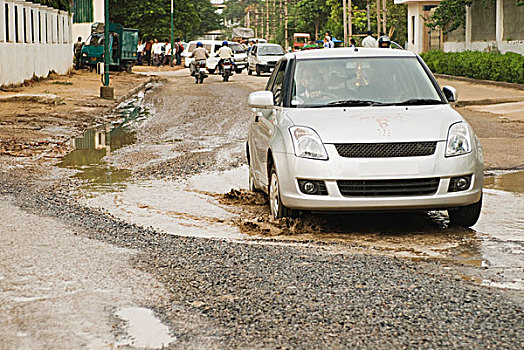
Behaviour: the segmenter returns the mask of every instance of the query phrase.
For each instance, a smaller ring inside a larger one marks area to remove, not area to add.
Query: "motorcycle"
[[[230,79],[229,78],[232,74],[233,67],[233,63],[231,59],[224,59],[222,63],[222,73],[223,81],[226,82]]]
[[[205,60],[201,60],[196,63],[196,68],[195,77],[197,85],[198,83],[202,84],[205,77],[207,77],[206,72],[206,62]]]

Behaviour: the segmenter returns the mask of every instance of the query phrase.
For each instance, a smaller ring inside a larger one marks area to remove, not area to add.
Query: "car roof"
[[[189,44],[197,43],[200,42],[204,44],[222,44],[223,42],[224,41],[214,40],[192,40],[194,41],[190,41]]]
[[[412,51],[394,49],[380,48],[362,48],[344,48],[322,49],[306,50],[287,54],[286,57],[291,58],[296,58],[297,60],[306,59],[342,58],[353,57],[417,57]]]
[[[277,46],[281,47],[282,46],[278,44],[268,43],[257,43],[259,44],[255,44],[255,46]]]

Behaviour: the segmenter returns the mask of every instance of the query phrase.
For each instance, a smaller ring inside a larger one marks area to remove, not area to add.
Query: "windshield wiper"
[[[393,103],[390,104],[393,105],[429,105],[440,104],[444,104],[446,103],[440,100],[432,99],[414,98],[416,99],[410,99],[405,101]]]
[[[369,100],[355,100],[349,99],[351,100],[345,100],[335,101],[327,103],[328,106],[370,106],[383,105],[383,103],[381,102]]]

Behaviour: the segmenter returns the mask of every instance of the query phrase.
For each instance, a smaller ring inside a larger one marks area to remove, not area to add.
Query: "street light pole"
[[[173,63],[173,60],[175,52],[174,47],[174,0],[171,0],[171,53],[170,64],[172,67]]]
[[[103,85],[100,89],[100,97],[107,99],[114,99],[114,93],[113,88],[109,86],[110,80],[109,74],[110,62],[109,43],[110,39],[109,16],[109,0],[105,0],[104,5],[104,68]]]

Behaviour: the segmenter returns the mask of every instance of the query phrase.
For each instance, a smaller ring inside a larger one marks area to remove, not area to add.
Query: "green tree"
[[[448,33],[460,27],[465,27],[466,21],[466,6],[470,6],[472,4],[472,0],[442,0],[432,16],[429,19],[426,23],[428,27],[433,29],[439,27],[444,29],[444,33]]]
[[[72,0],[32,0],[29,2],[37,3],[54,8],[62,10],[69,11],[72,6]]]
[[[170,38],[170,32],[171,28],[170,23],[170,0],[110,0],[110,21],[119,23],[126,27],[139,29],[140,35],[144,38],[151,39],[156,38],[161,40]],[[179,36],[187,40],[191,39],[206,32],[220,28],[220,17],[216,12],[209,0],[175,0],[174,23],[175,21],[175,36]]]

